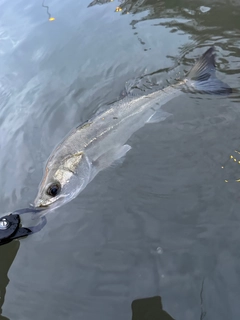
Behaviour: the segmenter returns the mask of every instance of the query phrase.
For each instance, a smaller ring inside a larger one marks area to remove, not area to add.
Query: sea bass
[[[128,96],[121,100],[111,105],[109,109],[100,114],[95,116],[86,122],[74,129],[52,152],[46,164],[44,175],[40,184],[37,196],[34,202],[34,207],[41,207],[50,209],[59,207],[75,198],[100,171],[110,166],[113,162],[122,157],[132,148],[126,143],[133,133],[142,127],[147,123],[163,121],[169,115],[160,109],[164,104],[187,91],[194,91],[212,94],[228,94],[232,92],[231,87],[215,77],[215,62],[214,47],[210,47],[201,57],[187,75],[185,79],[176,84],[150,94],[136,98]]]

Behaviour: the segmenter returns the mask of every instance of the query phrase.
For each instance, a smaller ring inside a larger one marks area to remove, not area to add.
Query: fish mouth
[[[32,206],[37,209],[39,208],[40,209],[44,209],[48,208],[51,203],[47,204],[44,204],[42,201],[38,200],[33,202],[35,203],[32,205]]]
[[[58,207],[59,205],[58,206],[59,201],[57,201],[61,198],[65,198],[63,196],[61,197],[56,198],[58,197],[56,197],[48,201],[46,201],[36,198],[34,202],[33,207],[37,209],[38,207],[41,211],[42,208],[42,210],[51,209]]]
[[[46,208],[50,206],[48,205],[40,204],[41,205],[35,207],[39,208]]]

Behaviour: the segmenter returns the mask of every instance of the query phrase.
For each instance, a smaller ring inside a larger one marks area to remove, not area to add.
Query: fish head
[[[61,206],[75,198],[86,186],[90,180],[91,172],[91,164],[88,159],[83,152],[79,152],[79,153],[72,155],[67,156],[59,162],[55,160],[50,159],[47,164],[45,169],[45,173],[39,187],[38,193],[34,201],[34,207],[41,208],[50,209],[54,209]]]

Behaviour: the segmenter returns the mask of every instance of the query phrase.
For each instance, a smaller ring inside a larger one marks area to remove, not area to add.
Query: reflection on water
[[[193,95],[174,100],[163,108],[173,115],[160,124],[146,126],[131,138],[132,150],[123,162],[99,175],[77,199],[48,216],[48,223],[42,231],[24,240],[13,263],[19,245],[16,241],[2,248],[0,274],[2,293],[7,289],[2,307],[4,316],[10,319],[91,319],[117,320],[131,318],[131,301],[161,295],[165,311],[173,318],[180,320],[198,319],[206,313],[210,320],[240,319],[239,302],[240,293],[238,282],[240,272],[239,247],[239,200],[240,184],[233,181],[239,179],[238,161],[239,139],[239,93],[231,97],[222,98]],[[196,58],[210,46],[215,45],[217,53],[217,71],[219,78],[235,89],[239,86],[239,56],[240,5],[234,1],[147,0],[135,1],[111,1],[102,6],[106,1],[43,1],[37,2],[18,0],[13,2],[3,1],[0,5],[0,172],[1,186],[0,201],[2,213],[24,207],[34,200],[45,162],[54,146],[73,128],[118,98],[127,81],[126,91],[138,95],[172,83],[192,66]],[[205,279],[200,301],[201,279]],[[57,17],[52,24],[47,19],[52,17]]]
[[[230,154],[227,160],[222,164],[221,168],[223,169],[226,183],[231,182],[235,183],[236,182],[240,182],[240,166],[239,168],[240,162],[240,151],[236,150],[234,150],[234,153]]]
[[[49,11],[49,6],[45,5],[45,0],[43,0],[42,5],[42,7],[46,8],[47,13],[48,17],[49,22],[50,21],[54,21],[55,19],[56,18],[52,17],[51,13]]]

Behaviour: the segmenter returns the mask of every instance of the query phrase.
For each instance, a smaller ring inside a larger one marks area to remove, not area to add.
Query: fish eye
[[[60,191],[61,190],[61,186],[59,182],[55,182],[51,184],[48,188],[46,192],[48,195],[53,197],[57,196],[57,195]]]

